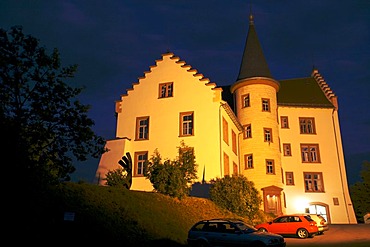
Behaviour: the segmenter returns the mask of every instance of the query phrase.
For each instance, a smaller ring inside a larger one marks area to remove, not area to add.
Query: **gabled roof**
[[[265,77],[272,78],[268,65],[264,56],[263,51],[256,32],[254,25],[253,17],[254,16],[250,15],[249,28],[241,64],[237,81],[244,79],[255,77]]]
[[[315,107],[330,108],[334,108],[333,103],[329,100],[316,80],[312,77],[305,78],[301,78],[285,80],[280,80],[280,89],[277,96],[278,105],[283,106],[300,106]]]
[[[337,100],[337,96],[333,92],[329,86],[325,81],[316,68],[312,73],[311,77],[299,78],[293,79],[279,80],[280,86],[279,92],[277,94],[277,101],[279,106],[309,107],[318,108],[338,108]],[[234,99],[230,90],[231,86],[222,86],[222,97],[229,105],[235,111]]]

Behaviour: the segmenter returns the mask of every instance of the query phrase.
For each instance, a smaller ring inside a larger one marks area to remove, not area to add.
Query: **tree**
[[[106,174],[106,178],[104,178],[106,181],[106,185],[110,186],[123,187],[128,189],[130,188],[127,188],[127,184],[129,183],[128,178],[128,173],[122,168],[120,167],[116,169],[111,171],[110,171]]]
[[[350,193],[353,205],[354,205],[354,209],[357,219],[359,222],[363,222],[364,218],[363,217],[365,214],[370,213],[370,162],[368,161],[364,161],[362,165],[363,165],[363,167],[360,173],[361,179],[361,181],[356,183],[351,186],[350,187]]]
[[[145,166],[145,177],[149,179],[153,185],[154,188],[157,192],[181,199],[189,194],[191,184],[194,179],[198,179],[196,174],[198,166],[195,161],[195,157],[193,148],[187,147],[183,141],[182,141],[178,150],[179,155],[176,160],[172,160],[166,159],[162,164],[162,158],[160,154],[156,148],[152,156],[150,161]]]
[[[32,36],[23,34],[23,26],[14,26],[8,31],[0,28],[0,134],[2,141],[6,141],[6,146],[2,151],[2,160],[9,160],[8,166],[18,177],[21,183],[41,186],[70,180],[70,174],[75,171],[73,160],[84,161],[90,156],[98,158],[104,151],[104,139],[96,135],[91,128],[95,124],[87,115],[90,106],[81,104],[76,98],[84,88],[72,88],[63,81],[73,77],[77,69],[77,65],[62,67],[58,50],[55,48],[51,54],[47,54],[47,50],[39,45],[39,40]]]
[[[259,210],[262,200],[257,190],[254,186],[254,183],[242,175],[235,175],[231,176],[226,176],[222,178],[217,178],[212,180],[211,183],[212,185],[210,189],[210,199],[216,203],[220,207],[228,210],[241,216],[245,216],[252,220],[253,220],[256,215],[258,215]]]

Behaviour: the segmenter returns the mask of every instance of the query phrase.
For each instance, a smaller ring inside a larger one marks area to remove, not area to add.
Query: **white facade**
[[[104,185],[107,172],[120,167],[118,161],[128,152],[133,160],[133,173],[132,190],[153,191],[152,184],[143,175],[142,162],[151,158],[156,149],[163,159],[174,160],[178,155],[178,148],[181,142],[193,148],[198,168],[198,180],[193,182],[207,181],[233,174],[241,174],[253,181],[263,200],[262,210],[278,215],[288,213],[318,213],[326,217],[329,223],[342,224],[357,224],[349,193],[339,124],[337,98],[316,69],[310,77],[288,81],[277,81],[271,77],[264,61],[259,61],[262,67],[257,72],[268,76],[257,76],[250,72],[250,62],[244,58],[237,82],[229,87],[219,87],[172,53],[166,53],[126,92],[116,103],[117,126],[116,131],[116,139],[107,141],[106,146],[110,151],[102,155],[96,174],[97,183]],[[252,35],[248,36],[245,54],[251,49],[255,49],[256,35],[251,17],[250,28]],[[233,99],[227,98],[226,93],[231,94]],[[263,55],[260,50],[256,55]]]

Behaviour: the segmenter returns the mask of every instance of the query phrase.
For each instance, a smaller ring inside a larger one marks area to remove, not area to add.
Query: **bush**
[[[103,179],[106,180],[106,185],[110,186],[114,186],[127,188],[128,181],[129,179],[127,175],[127,172],[122,168],[117,168],[117,169],[110,171],[106,174],[106,178]]]
[[[197,165],[195,161],[194,149],[185,145],[182,141],[180,147],[178,147],[178,151],[179,155],[177,159],[173,160],[166,159],[162,164],[162,159],[157,149],[154,152],[151,158],[151,161],[146,164],[145,171],[145,177],[149,179],[153,186],[156,191],[163,194],[180,199],[188,195],[190,191],[192,181],[197,178],[196,172],[197,168]]]
[[[231,176],[226,176],[223,178],[218,178],[211,181],[212,185],[210,189],[210,199],[216,203],[220,207],[226,209],[234,213],[248,218],[251,220],[255,219],[260,214],[259,210],[262,200],[257,190],[254,186],[254,183],[242,175],[235,175]]]

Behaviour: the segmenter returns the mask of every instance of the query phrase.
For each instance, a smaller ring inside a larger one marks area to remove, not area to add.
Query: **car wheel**
[[[257,247],[266,247],[266,244],[265,244],[261,242],[252,242],[250,246]]]
[[[267,229],[263,228],[259,228],[258,231],[261,232],[268,232]]]
[[[197,247],[208,247],[209,246],[208,243],[207,244],[204,240],[200,240],[196,242],[194,246]]]
[[[302,228],[301,228],[297,230],[297,236],[302,239],[304,239],[308,237],[309,235],[308,231],[306,229]]]

